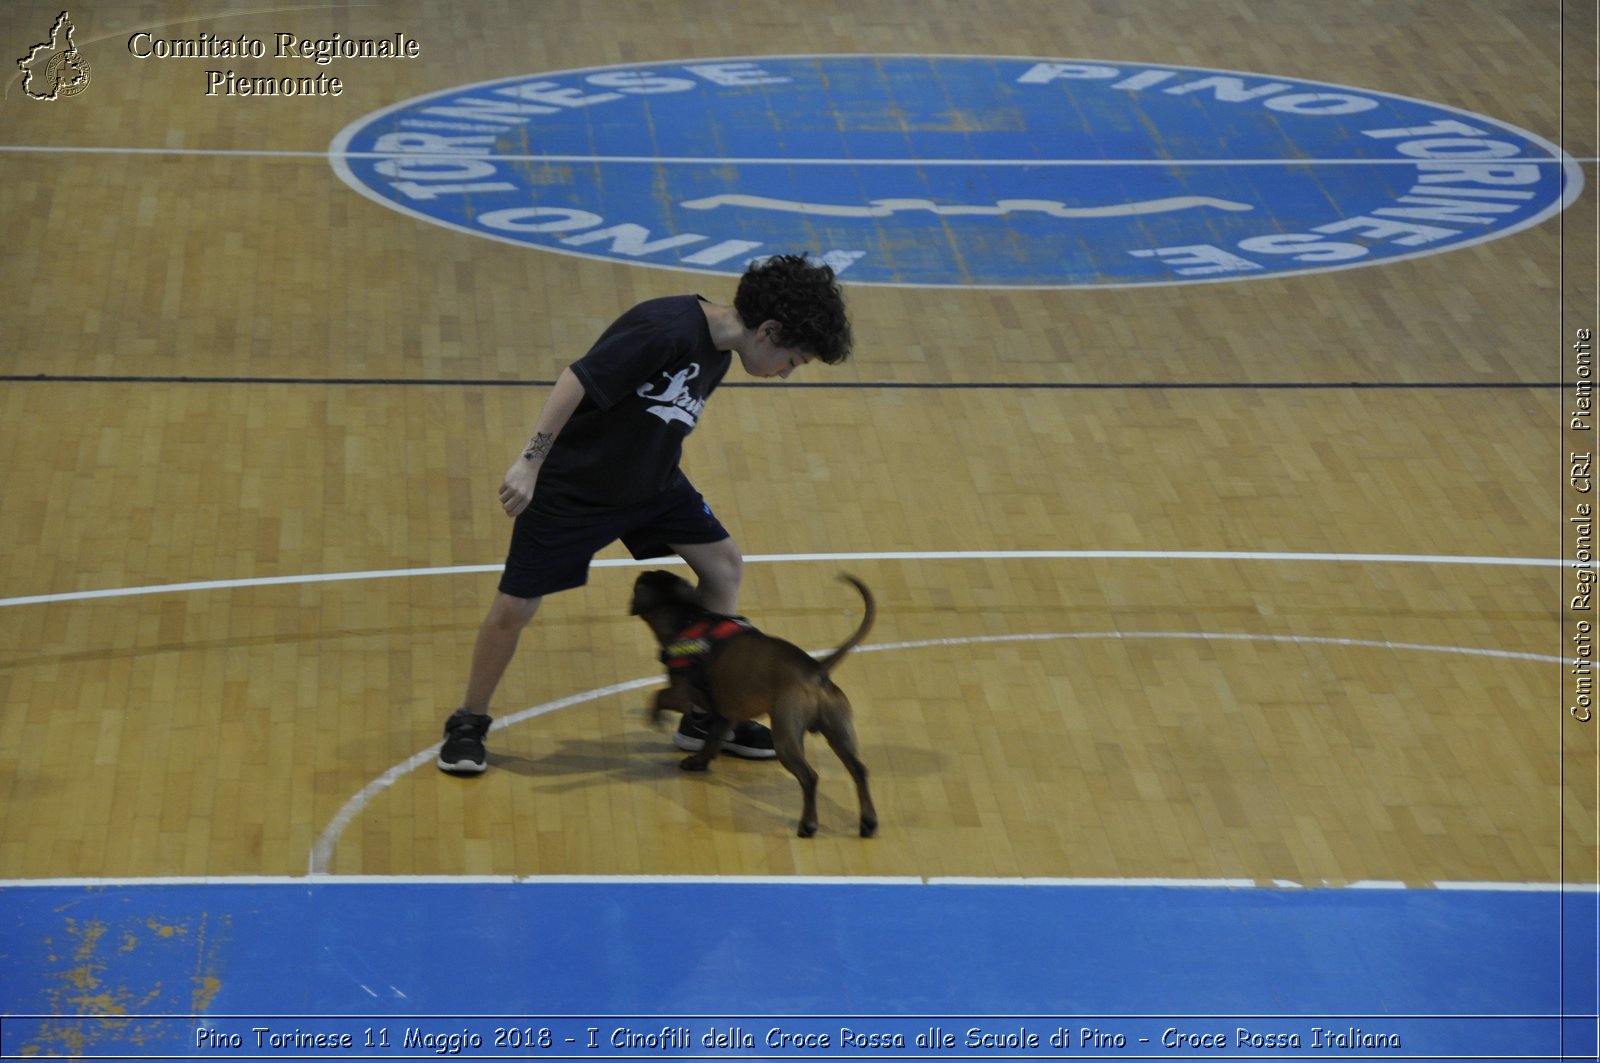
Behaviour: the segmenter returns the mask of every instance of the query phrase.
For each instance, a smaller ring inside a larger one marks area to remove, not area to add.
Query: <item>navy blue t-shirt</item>
[[[580,523],[610,511],[646,502],[683,480],[679,466],[684,438],[693,430],[708,398],[731,366],[731,354],[716,348],[698,295],[650,299],[623,313],[572,367],[586,394],[554,443],[541,468],[530,507],[542,518],[565,523]]]

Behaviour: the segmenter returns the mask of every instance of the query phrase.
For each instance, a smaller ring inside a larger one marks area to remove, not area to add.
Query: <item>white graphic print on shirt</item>
[[[693,397],[687,384],[699,376],[701,368],[699,364],[693,364],[675,373],[662,372],[665,382],[659,394],[650,394],[651,384],[641,385],[637,390],[638,396],[657,404],[649,407],[648,412],[669,423],[676,421],[684,423],[691,429],[695,426],[705,404],[705,400]]]

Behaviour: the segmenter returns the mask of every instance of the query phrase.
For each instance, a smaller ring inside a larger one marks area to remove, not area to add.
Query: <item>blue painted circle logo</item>
[[[745,58],[650,63],[527,75],[435,92],[365,116],[342,131],[330,146],[330,163],[350,186],[390,208],[472,234],[556,252],[668,268],[738,275],[752,258],[800,250],[828,262],[850,283],[914,286],[1073,288],[1223,281],[1367,266],[1463,247],[1518,231],[1546,219],[1577,197],[1583,181],[1579,164],[1544,138],[1491,118],[1409,98],[1294,78],[1180,67],[1033,58],[855,55]]]

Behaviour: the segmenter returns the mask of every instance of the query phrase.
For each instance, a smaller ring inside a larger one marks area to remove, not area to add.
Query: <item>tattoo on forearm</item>
[[[554,437],[552,433],[536,433],[529,441],[522,455],[525,460],[543,460],[548,453],[553,443]]]

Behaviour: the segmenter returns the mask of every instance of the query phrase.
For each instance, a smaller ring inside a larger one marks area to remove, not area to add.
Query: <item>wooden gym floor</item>
[[[1593,160],[1593,5],[1555,1],[1087,0],[844,4],[559,2],[294,6],[304,33],[402,28],[425,44],[420,61],[363,68],[342,97],[248,106],[201,97],[190,73],[141,68],[121,44],[134,28],[206,26],[267,34],[285,20],[238,4],[153,2],[72,6],[94,81],[82,96],[42,106],[6,90],[0,368],[0,872],[6,879],[258,875],[785,875],[1227,879],[1306,884],[1595,881],[1596,730],[1569,717],[1566,392],[1570,330],[1594,323],[1595,178],[1564,214],[1498,241],[1382,266],[1250,282],[1093,290],[850,288],[856,358],[759,387],[733,372],[689,444],[686,467],[752,559],[740,605],[756,622],[813,650],[832,646],[854,626],[859,603],[834,574],[845,567],[873,586],[881,610],[867,647],[842,666],[884,823],[878,839],[858,840],[847,777],[821,745],[822,833],[795,839],[796,785],[778,766],[725,759],[690,777],[643,713],[656,667],[647,630],[624,612],[634,567],[597,566],[588,588],[547,601],[501,689],[486,776],[445,778],[424,755],[456,700],[509,530],[494,492],[553,378],[621,309],[643,298],[692,290],[726,301],[734,281],[492,243],[381,209],[337,180],[323,152],[356,117],[421,92],[521,73],[701,56],[875,52],[1091,56],[1301,76],[1428,100],[1505,120]],[[19,54],[60,11],[28,0],[0,12],[0,39]]]

